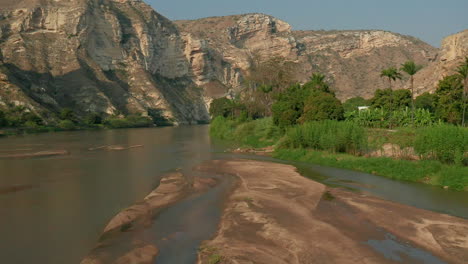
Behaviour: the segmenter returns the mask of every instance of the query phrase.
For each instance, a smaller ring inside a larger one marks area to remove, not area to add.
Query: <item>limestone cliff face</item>
[[[158,112],[167,119],[171,119],[178,123],[190,123],[209,120],[202,90],[196,88],[190,76],[191,68],[184,53],[185,43],[173,23],[157,13],[144,3],[138,0],[88,0],[40,1],[35,0],[36,6],[30,2],[23,1],[3,9],[0,16],[0,29],[1,67],[3,86],[0,92],[2,105],[20,104],[25,105],[37,112],[55,111],[64,107],[71,107],[81,114],[88,112],[100,112],[109,114]]]
[[[447,39],[440,52],[433,47],[415,38],[384,31],[293,31],[288,23],[261,13],[171,22],[140,0],[1,0],[0,8],[0,105],[6,106],[23,105],[45,117],[65,107],[73,108],[80,116],[90,112],[99,112],[107,114],[157,113],[178,123],[192,123],[209,120],[207,106],[212,98],[223,96],[231,90],[241,90],[245,79],[249,74],[254,61],[265,61],[276,56],[294,65],[295,79],[304,83],[312,73],[317,71],[327,74],[338,97],[343,100],[356,96],[371,97],[377,88],[387,88],[387,83],[379,77],[383,68],[399,65],[407,60],[412,60],[427,67],[417,77],[417,91],[433,90],[437,79],[446,73],[453,63],[466,54],[466,31]],[[406,87],[407,83],[403,81],[395,83],[395,88]]]
[[[431,92],[435,90],[439,81],[444,77],[455,73],[456,68],[461,64],[468,55],[468,29],[447,37],[443,40],[441,48],[435,61],[429,64],[428,67],[422,69],[419,73],[415,75],[415,89],[418,94],[425,92]]]
[[[235,16],[207,18],[193,21],[175,21],[183,35],[193,43],[199,40],[204,44],[195,48],[196,58],[191,59],[191,65],[195,72],[199,73],[197,83],[202,86],[217,84],[215,95],[223,93],[230,89],[237,89],[242,86],[242,81],[248,74],[254,57],[265,60],[274,57],[280,57],[295,64],[296,79],[304,83],[313,72],[319,71],[328,75],[339,98],[343,100],[356,96],[371,97],[377,88],[386,88],[388,84],[380,78],[380,70],[390,66],[398,66],[408,60],[413,60],[422,65],[427,65],[436,58],[437,49],[415,38],[384,31],[293,31],[290,25],[285,22],[270,16],[261,14],[248,14]],[[186,54],[192,53],[190,49],[186,50]],[[209,65],[217,65],[210,69]],[[403,86],[404,82],[398,85]]]

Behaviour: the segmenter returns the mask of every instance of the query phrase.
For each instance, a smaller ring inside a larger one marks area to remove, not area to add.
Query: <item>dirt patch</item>
[[[209,161],[198,168],[203,171],[236,175],[239,181],[226,204],[217,234],[213,239],[204,243],[200,250],[198,263],[368,263],[395,263],[395,258],[401,263],[427,263],[417,258],[422,255],[435,263],[464,263],[468,257],[468,221],[454,217],[427,211],[339,189],[332,189],[299,175],[293,166],[264,162],[241,160],[230,160],[226,161]],[[386,244],[399,246],[391,248]]]

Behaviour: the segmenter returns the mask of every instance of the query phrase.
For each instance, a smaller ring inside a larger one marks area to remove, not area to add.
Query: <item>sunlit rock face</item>
[[[426,67],[422,69],[419,73],[415,75],[415,87],[418,93],[419,94],[425,92],[433,92],[437,87],[438,81],[447,76],[456,73],[456,69],[468,56],[468,29],[447,37],[442,42],[441,48],[438,53],[437,58]]]
[[[107,114],[139,114],[154,110],[160,112],[162,116],[178,123],[192,123],[209,120],[203,93],[192,80],[191,66],[184,53],[186,44],[174,24],[141,1],[129,0],[65,0],[61,1],[21,1],[17,3],[1,4],[0,27],[1,68],[3,88],[0,92],[2,104],[9,105],[14,101],[38,112],[56,111],[61,108],[68,107],[83,115],[89,112],[99,112]]]
[[[242,89],[243,81],[248,75],[254,59],[267,60],[274,57],[279,57],[294,64],[296,79],[304,83],[313,72],[321,72],[329,76],[338,97],[343,100],[356,96],[371,97],[378,88],[387,88],[388,84],[380,76],[380,70],[390,66],[398,66],[408,60],[413,60],[420,64],[427,66],[436,58],[437,49],[415,38],[385,31],[371,30],[339,31],[293,31],[288,23],[264,14],[248,14],[224,17],[214,17],[191,21],[175,21],[183,35],[188,36],[193,44],[199,39],[204,44],[194,46],[193,51],[186,49],[186,54],[197,54],[190,62],[194,73],[198,73],[197,82],[200,86],[217,84],[216,95],[231,89]],[[403,81],[394,85],[396,89],[402,87],[407,83]]]
[[[294,79],[304,83],[313,72],[321,72],[327,75],[338,97],[343,100],[356,96],[371,97],[378,88],[386,88],[388,84],[380,77],[380,70],[390,66],[398,66],[408,60],[413,60],[427,67],[416,76],[417,93],[434,90],[438,78],[449,72],[452,67],[466,52],[466,31],[445,39],[441,51],[415,38],[379,30],[333,31],[294,31],[288,23],[264,14],[251,14],[173,22],[162,16],[141,0],[1,0],[0,8],[0,107],[22,105],[46,118],[64,107],[71,108],[79,115],[95,112],[109,115],[159,113],[165,118],[180,123],[195,123],[209,120],[208,105],[212,99],[243,89],[254,61],[261,62],[277,57],[294,65]],[[394,83],[394,88],[408,87],[407,80]]]

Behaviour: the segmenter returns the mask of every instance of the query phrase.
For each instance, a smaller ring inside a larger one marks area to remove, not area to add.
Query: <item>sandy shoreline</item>
[[[366,263],[465,263],[468,258],[468,220],[419,209],[340,189],[329,188],[299,175],[294,167],[287,165],[246,160],[228,160],[226,161],[211,161],[201,165],[198,170],[219,174],[231,174],[237,176],[239,181],[226,203],[218,231],[214,238],[204,243],[201,248],[198,263]]]
[[[143,239],[145,230],[153,224],[153,218],[163,209],[169,207],[174,204],[193,194],[201,193],[213,187],[218,184],[217,180],[212,178],[200,178],[198,177],[188,178],[180,172],[175,172],[167,175],[161,179],[159,186],[143,199],[144,200],[125,209],[112,218],[105,228],[96,246],[81,262],[81,264],[103,264],[107,263],[126,264],[131,263],[146,264],[150,264],[154,263],[159,251],[158,247],[154,244],[148,242]]]

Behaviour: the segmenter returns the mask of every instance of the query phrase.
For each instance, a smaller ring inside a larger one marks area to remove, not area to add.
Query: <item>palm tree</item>
[[[318,73],[312,73],[312,74],[309,78],[310,81],[308,83],[314,90],[328,93],[332,93],[328,84],[325,80],[326,80],[326,76],[324,74]]]
[[[392,81],[395,81],[402,78],[401,73],[395,67],[391,67],[381,71],[380,77],[385,78],[383,77],[388,78],[389,83],[389,87],[391,90],[392,86]]]
[[[414,76],[418,71],[422,69],[423,66],[415,64],[415,62],[413,61],[408,61],[403,64],[400,70],[406,73],[410,76],[410,80],[412,100],[412,112],[411,116],[412,120],[412,124],[414,127],[414,114],[415,110],[414,101]]]
[[[460,65],[457,69],[457,72],[460,77],[461,78],[462,78],[464,84],[463,97],[462,101],[463,103],[463,107],[462,124],[463,128],[465,126],[465,122],[466,104],[466,99],[468,91],[468,57],[466,57],[465,60],[465,62]]]
[[[310,81],[316,82],[317,83],[321,83],[325,81],[326,76],[324,74],[318,73],[311,73],[313,74],[309,77]]]

